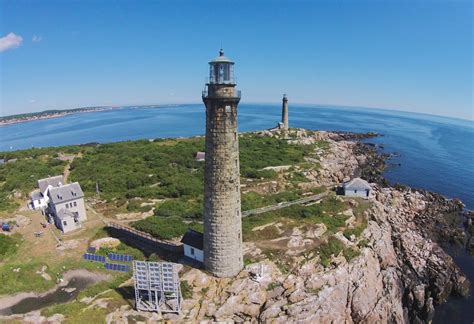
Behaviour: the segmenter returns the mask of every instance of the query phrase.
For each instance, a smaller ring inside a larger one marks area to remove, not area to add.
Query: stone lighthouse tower
[[[240,183],[238,134],[237,129],[237,106],[240,100],[240,91],[235,90],[234,63],[224,55],[222,48],[218,57],[209,62],[210,68],[209,79],[202,96],[206,109],[206,141],[205,145],[206,153],[205,161],[204,196],[204,264],[206,269],[217,277],[231,277],[237,275],[243,267]]]
[[[282,104],[282,119],[281,121],[282,125],[282,129],[286,132],[287,132],[289,127],[288,122],[288,99],[286,95],[286,94],[283,95]]]

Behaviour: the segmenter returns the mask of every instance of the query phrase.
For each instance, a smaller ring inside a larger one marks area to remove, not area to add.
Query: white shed
[[[203,262],[204,258],[203,247],[203,234],[192,229],[188,229],[184,235],[181,241],[183,243],[184,253],[185,257],[187,257],[200,262]]]
[[[197,152],[195,156],[195,160],[199,162],[204,162],[205,160],[205,152],[199,152],[201,151]]]
[[[370,197],[372,190],[372,188],[368,182],[360,178],[356,178],[344,183],[343,186],[344,195],[350,197],[360,197],[368,199]]]

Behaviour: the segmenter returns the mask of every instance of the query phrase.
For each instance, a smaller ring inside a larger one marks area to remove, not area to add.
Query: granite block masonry
[[[243,267],[241,208],[239,158],[239,149],[237,125],[237,107],[240,100],[240,92],[235,89],[236,85],[233,72],[234,62],[224,56],[222,49],[219,56],[210,62],[210,70],[209,79],[202,97],[206,107],[206,126],[204,196],[204,263],[206,270],[218,277],[232,277],[238,274]]]

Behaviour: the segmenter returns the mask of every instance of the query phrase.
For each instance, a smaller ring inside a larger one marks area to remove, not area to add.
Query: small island
[[[0,303],[9,307],[0,309],[0,319],[41,321],[68,320],[81,322],[92,318],[98,321],[127,319],[158,321],[163,319],[187,321],[212,320],[243,321],[286,321],[311,320],[327,322],[362,321],[431,321],[437,305],[443,303],[451,295],[467,296],[470,284],[452,259],[441,247],[445,242],[462,241],[473,242],[472,214],[464,212],[461,201],[447,199],[437,194],[400,185],[390,187],[382,175],[388,155],[380,154],[374,146],[359,141],[377,135],[290,129],[283,134],[279,129],[239,134],[243,241],[245,269],[233,279],[214,278],[194,264],[185,262],[182,255],[159,249],[125,235],[108,225],[114,223],[147,233],[158,240],[178,244],[189,228],[202,232],[204,163],[196,154],[204,151],[204,137],[146,140],[104,144],[32,149],[2,153],[11,162],[0,166],[0,217],[14,228],[9,235],[2,235],[0,273],[5,282],[0,288]],[[133,286],[128,273],[114,273],[81,257],[90,246],[98,247],[96,253],[104,256],[111,252],[131,255],[137,260],[180,262],[181,291],[184,299],[180,315],[139,312],[133,309]],[[84,190],[88,217],[81,230],[64,235],[53,226],[41,227],[45,220],[41,212],[29,210],[26,205],[38,179],[62,173],[68,182],[79,182]],[[38,296],[51,289],[78,270],[92,282],[64,305],[53,305],[25,315],[8,315],[12,305],[21,300],[24,292]],[[369,182],[373,192],[369,199],[339,195],[338,190],[343,181],[359,176]]]

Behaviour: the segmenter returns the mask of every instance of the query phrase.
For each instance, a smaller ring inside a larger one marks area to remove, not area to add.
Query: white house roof
[[[346,189],[355,189],[359,190],[372,189],[369,183],[366,181],[360,178],[355,178],[345,183],[344,182],[343,187]]]
[[[57,187],[51,188],[48,193],[51,201],[55,204],[83,198],[84,194],[78,182],[77,182]]]
[[[203,233],[201,233],[192,229],[188,229],[186,233],[184,235],[181,241],[183,244],[188,245],[197,249],[202,250],[203,250]]]
[[[59,176],[55,176],[43,179],[38,180],[38,186],[41,192],[44,193],[48,186],[50,185],[54,187],[58,187],[60,184],[64,184],[64,179],[62,175],[57,175]]]
[[[43,198],[42,193],[37,191],[34,191],[31,196],[32,200],[39,200]]]

